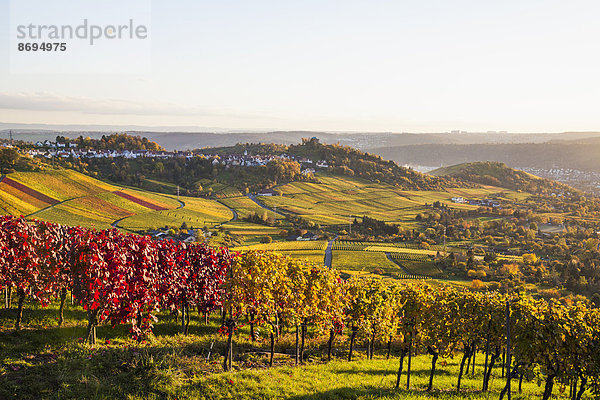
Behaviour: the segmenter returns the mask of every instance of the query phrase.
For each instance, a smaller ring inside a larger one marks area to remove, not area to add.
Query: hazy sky
[[[10,75],[7,56],[0,65],[0,122],[83,124],[189,125],[238,129],[292,129],[415,132],[461,130],[530,132],[577,130],[600,130],[599,96],[600,92],[600,2],[596,1],[462,0],[370,1],[285,1],[197,1],[153,1],[150,34],[152,50],[151,75]],[[8,0],[0,0],[0,52],[8,54]]]

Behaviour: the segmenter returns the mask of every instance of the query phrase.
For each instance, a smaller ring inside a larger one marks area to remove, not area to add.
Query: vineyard
[[[259,215],[265,215],[272,218],[277,219],[282,219],[281,215],[272,212],[262,208],[246,196],[238,196],[234,197],[221,198],[223,199],[219,200],[225,205],[236,210],[240,219],[244,218],[252,214],[256,213]]]
[[[233,215],[226,207],[216,202],[208,200],[181,196],[180,200],[185,205],[181,208],[151,212],[140,213],[125,219],[119,223],[119,227],[133,231],[144,230],[150,228],[155,228],[165,226],[172,226],[179,227],[184,223],[189,227],[201,228],[205,226],[212,227],[217,224],[225,222],[231,219]]]
[[[414,243],[402,242],[401,242],[394,243],[394,247],[395,246],[402,249],[411,249],[416,250],[420,249],[419,244]],[[451,251],[456,249],[449,247],[448,246],[445,250],[443,245],[430,245],[429,248],[433,251]]]
[[[443,275],[439,269],[433,265],[433,258],[437,251],[418,249],[418,246],[404,246],[391,243],[383,243],[348,241],[336,241],[332,244],[332,263],[335,268],[341,271],[351,273],[362,271],[370,273],[374,271],[382,271],[397,279],[419,279],[433,277],[438,277]],[[232,250],[243,252],[253,250],[276,252],[300,259],[307,259],[317,262],[322,262],[328,242],[322,241],[288,241],[237,247]]]
[[[429,250],[420,249],[418,244],[400,242],[396,243],[384,243],[349,241],[335,241],[332,245],[334,266],[339,270],[348,271],[358,271],[362,270],[367,272],[382,271],[397,279],[419,279],[435,277],[442,277],[445,275],[434,264],[433,259],[437,252],[435,245]]]
[[[421,262],[430,261],[432,257],[431,255],[415,253],[390,253],[391,258],[395,260],[402,261],[419,261]]]
[[[334,250],[332,253],[332,267],[344,272],[361,271],[368,273],[372,273],[379,270],[388,273],[394,272],[396,273],[403,272],[400,267],[388,258],[384,252],[348,251]]]
[[[78,225],[89,228],[109,228],[118,220],[117,227],[131,231],[144,231],[166,226],[179,228],[184,222],[189,226],[199,228],[206,226],[210,228],[231,220],[233,215],[227,207],[213,200],[182,196],[177,199],[173,196],[165,195],[129,188],[120,188],[70,170],[52,170],[40,172],[15,172],[4,178],[0,183],[0,208],[4,214],[23,215],[46,221],[68,225]]]
[[[324,241],[292,241],[290,242],[277,242],[266,244],[260,244],[249,246],[240,247],[235,249],[240,251],[255,250],[270,251],[283,252],[306,251],[324,251],[328,243]]]
[[[378,219],[402,224],[404,226],[414,226],[414,217],[424,210],[423,204],[439,198],[449,202],[452,194],[443,192],[407,192],[386,184],[379,184],[359,178],[352,177],[334,176],[323,173],[318,175],[318,183],[300,182],[293,182],[277,187],[283,195],[268,197],[261,199],[267,206],[297,215],[325,226],[338,225],[347,225],[351,216],[367,216]]]
[[[8,309],[17,301],[12,338],[28,334],[23,322],[29,310],[27,304],[37,303],[42,307],[57,303],[57,326],[64,324],[64,311],[70,297],[87,319],[84,338],[94,350],[103,345],[102,354],[93,353],[99,362],[112,351],[109,343],[100,344],[96,331],[105,325],[126,327],[132,339],[131,346],[140,346],[156,337],[155,324],[164,324],[178,315],[183,335],[188,334],[192,311],[206,321],[218,314],[223,370],[273,366],[281,356],[290,360],[291,365],[307,363],[317,355],[325,362],[346,359],[350,366],[364,348],[367,360],[397,355],[395,379],[387,394],[414,389],[415,381],[423,382],[421,372],[414,369],[413,360],[418,354],[422,369],[424,357],[429,360],[423,390],[434,391],[437,382],[449,382],[447,365],[457,358],[450,387],[441,388],[461,393],[464,381],[479,360],[479,392],[490,391],[490,382],[502,379],[501,396],[531,382],[538,382],[543,386],[539,392],[544,400],[555,394],[568,392],[571,399],[600,394],[600,311],[578,303],[566,306],[554,301],[537,300],[521,294],[504,295],[497,292],[479,292],[445,286],[400,283],[374,278],[341,279],[336,271],[318,264],[260,251],[249,251],[241,255],[194,244],[189,245],[108,231],[96,231],[4,216],[0,221],[0,278]],[[19,395],[20,386],[10,377],[35,370],[37,364],[11,364],[2,364],[0,386],[4,397],[31,398]],[[247,362],[249,356],[235,347],[243,328],[256,348],[260,336],[267,337],[261,361]],[[283,356],[275,351],[285,332],[291,333],[292,354]],[[161,371],[148,356],[140,361],[146,370]],[[162,393],[165,398],[181,397],[174,393]],[[341,342],[346,346],[342,353],[335,349]],[[45,363],[57,362],[50,356]]]
[[[363,251],[371,244],[364,242],[337,241],[335,241],[332,248],[333,250],[350,251]]]
[[[435,245],[429,246],[428,251],[422,248],[418,245],[420,244],[403,242],[387,243],[361,242],[355,241],[335,241],[333,245],[333,250],[354,251],[371,251],[394,252],[435,255],[437,251],[443,251],[444,249],[442,245]],[[450,251],[455,249],[449,247],[445,250]]]
[[[429,211],[424,205],[438,201],[455,209],[472,210],[474,205],[453,203],[451,199],[456,196],[483,198],[493,194],[507,200],[522,199],[524,195],[515,191],[490,187],[482,187],[474,189],[464,188],[449,188],[445,191],[424,191],[405,190],[383,183],[377,183],[356,177],[347,177],[320,172],[317,176],[319,182],[293,182],[278,186],[277,190],[283,194],[280,196],[266,197],[260,200],[271,208],[276,207],[282,211],[297,215],[325,226],[345,227],[355,217],[366,216],[402,226],[404,228],[419,228],[414,219],[417,215]],[[432,249],[442,251],[444,246],[439,246]]]
[[[427,256],[403,253],[388,253],[390,259],[399,265],[404,273],[404,275],[397,276],[400,279],[427,279],[431,278],[446,279],[446,275],[431,261],[431,256]]]

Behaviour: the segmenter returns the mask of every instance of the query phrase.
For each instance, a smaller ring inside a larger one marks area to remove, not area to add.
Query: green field
[[[375,271],[393,276],[416,275],[425,277],[442,276],[443,274],[434,264],[432,258],[438,251],[416,249],[417,246],[403,243],[364,242],[334,241],[332,249],[332,267],[338,270],[349,273],[363,272],[369,274]],[[275,252],[297,258],[307,259],[314,262],[323,263],[327,241],[285,241],[266,244],[254,244],[237,247],[232,250],[239,251],[258,250]],[[387,257],[388,253],[392,261]]]
[[[363,242],[335,241],[332,248],[333,266],[338,269],[346,271],[361,271],[372,272],[376,268],[381,269],[386,273],[392,273],[425,276],[423,277],[439,276],[443,273],[434,265],[432,258],[437,254],[436,246],[431,246],[436,250],[428,250],[418,249],[418,245],[409,243],[385,243]],[[392,261],[387,257],[388,253]]]
[[[397,265],[390,261],[384,253],[377,252],[343,251],[335,250],[332,254],[332,267],[343,271],[347,270],[352,271],[363,271],[371,272],[377,268],[382,269],[386,272],[401,272],[401,269]]]
[[[260,239],[265,236],[271,236],[275,240],[285,240],[285,238],[279,235],[281,228],[273,227],[251,223],[238,220],[237,221],[229,222],[223,225],[223,228],[233,234],[245,236],[245,244],[255,244],[259,243]]]

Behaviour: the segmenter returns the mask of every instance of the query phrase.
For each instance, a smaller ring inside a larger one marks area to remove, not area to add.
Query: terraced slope
[[[319,183],[295,182],[276,187],[284,196],[262,197],[259,200],[271,208],[276,208],[281,212],[298,215],[323,225],[348,224],[354,216],[367,216],[380,220],[400,224],[406,227],[414,227],[416,215],[426,211],[424,204],[439,201],[460,208],[470,209],[474,207],[467,204],[458,204],[452,203],[452,197],[459,196],[483,198],[491,194],[502,192],[504,196],[512,196],[517,195],[510,190],[495,187],[467,188],[450,188],[443,191],[426,191],[402,190],[396,187],[381,183],[375,183],[359,178],[328,175],[318,175]]]
[[[19,172],[8,175],[0,183],[0,211],[5,214],[20,215],[70,225],[79,225],[87,227],[109,228],[119,220],[119,227],[135,231],[164,226],[180,226],[184,221],[189,226],[211,225],[227,221],[232,218],[232,213],[224,206],[215,201],[191,198],[184,198],[180,201],[175,197],[111,185],[71,170],[54,170],[41,172]]]
[[[191,228],[211,227],[230,220],[233,218],[233,213],[226,207],[216,201],[204,199],[188,197],[180,197],[180,203],[177,208],[164,208],[159,210],[140,212],[135,215],[125,219],[119,223],[119,227],[134,231],[151,228],[157,228],[163,226],[180,226],[184,223]]]
[[[416,215],[427,211],[423,204],[438,201],[450,204],[454,207],[474,208],[468,204],[452,204],[451,197],[458,196],[481,198],[502,192],[505,197],[520,195],[515,192],[495,187],[463,188],[450,188],[443,191],[409,191],[385,184],[354,177],[318,174],[318,182],[294,182],[276,187],[284,196],[257,196],[257,202],[237,192],[221,197],[218,201],[161,194],[109,184],[70,170],[54,170],[41,172],[22,172],[10,174],[0,181],[0,213],[20,215],[71,225],[101,228],[117,227],[131,231],[138,232],[165,226],[212,227],[221,226],[232,233],[246,237],[248,245],[267,235],[277,240],[286,238],[280,234],[283,228],[254,224],[243,220],[246,216],[255,213],[272,217],[276,220],[282,220],[286,214],[296,215],[324,226],[346,225],[355,217],[367,216],[388,222],[399,224],[406,228],[417,228]]]

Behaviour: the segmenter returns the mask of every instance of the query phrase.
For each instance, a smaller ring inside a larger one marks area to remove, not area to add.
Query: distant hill
[[[324,162],[328,171],[337,175],[356,176],[377,183],[385,183],[405,189],[416,190],[437,190],[461,184],[451,177],[434,177],[400,166],[391,160],[385,160],[380,156],[368,153],[349,146],[345,146],[337,144],[323,144],[316,138],[304,138],[300,144],[287,145],[275,144],[240,144],[230,147],[223,147],[201,150],[207,154],[232,155],[236,154],[261,155],[287,155],[296,159],[306,166],[313,166],[320,162]],[[314,164],[308,164],[309,160]],[[303,163],[304,158],[307,162]]]
[[[350,146],[322,143],[318,137],[303,137],[300,144],[250,143],[220,147],[196,148],[191,155],[172,154],[159,157],[143,157],[139,158],[117,157],[80,158],[74,157],[59,158],[52,161],[66,168],[71,168],[85,174],[117,183],[165,193],[191,195],[212,195],[215,185],[226,185],[242,192],[260,190],[295,181],[311,181],[315,169],[339,176],[355,176],[376,183],[383,183],[407,190],[442,190],[452,187],[473,187],[479,184],[498,186],[535,193],[541,192],[570,190],[565,186],[546,179],[537,178],[520,171],[515,171],[500,163],[484,162],[439,170],[432,174],[424,174],[402,166],[395,162]],[[121,148],[160,149],[159,145],[143,137],[116,133],[97,140],[80,137],[76,141],[78,147],[105,148]],[[586,146],[576,141],[567,144],[517,145],[522,147],[535,146]],[[400,146],[399,149],[428,147],[428,145],[414,146]],[[515,146],[511,145],[466,145],[471,146]],[[443,145],[443,149],[452,148],[460,145]],[[532,151],[529,156],[534,157],[537,153]],[[69,141],[61,137],[61,141]],[[247,157],[258,156],[253,159]]]
[[[451,177],[459,180],[481,184],[495,186],[515,190],[520,190],[532,193],[572,192],[576,190],[555,181],[538,177],[525,172],[510,168],[503,163],[486,161],[488,162],[480,162],[464,163],[452,166],[440,168],[430,172],[431,175],[442,177]]]
[[[216,187],[231,187],[243,193],[254,192],[290,182],[314,180],[313,173],[317,170],[340,176],[354,176],[378,183],[384,183],[407,190],[441,190],[449,187],[468,186],[473,184],[457,182],[454,178],[434,177],[400,166],[396,163],[351,147],[338,144],[323,144],[315,137],[302,139],[301,143],[292,145],[255,143],[239,144],[225,147],[197,148],[189,154],[171,154],[142,157],[54,157],[52,163],[91,176],[116,183],[164,193],[202,196],[215,194]],[[158,144],[141,137],[121,134],[108,136],[99,140],[79,138],[75,140],[79,147],[105,148],[108,147],[127,148],[132,145],[158,148]],[[37,156],[38,163],[50,162]]]
[[[371,148],[367,151],[380,155],[385,158],[393,160],[402,165],[409,164],[435,167],[477,161],[496,161],[506,163],[509,167],[522,168],[551,168],[576,169],[584,171],[600,172],[600,142],[592,137],[567,141],[555,141],[544,143],[514,143],[492,144],[427,144],[400,146],[391,146]]]
[[[8,138],[10,129],[15,139],[33,141],[49,139],[53,141],[56,136],[62,136],[74,138],[81,136],[99,139],[104,135],[124,132],[136,136],[143,136],[169,150],[185,150],[203,147],[232,146],[238,143],[274,143],[287,145],[299,142],[302,137],[318,136],[322,143],[348,145],[363,150],[378,148],[384,149],[399,146],[431,144],[471,144],[514,143],[541,143],[557,140],[577,140],[600,136],[600,132],[527,133],[487,132],[467,132],[407,133],[377,132],[334,132],[312,131],[235,130],[213,127],[183,126],[179,127],[167,126],[159,126],[149,127],[129,125],[118,126],[108,125],[56,125],[0,123],[0,139]]]

